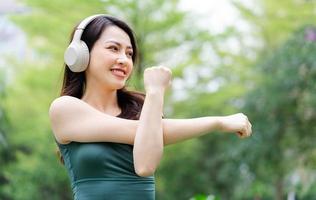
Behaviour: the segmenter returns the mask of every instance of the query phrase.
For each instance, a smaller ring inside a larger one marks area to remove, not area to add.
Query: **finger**
[[[248,121],[245,127],[246,130],[245,137],[249,137],[250,135],[250,129]]]
[[[250,132],[251,132],[248,122],[244,127],[242,131],[242,138],[245,138],[250,136]]]
[[[243,132],[243,137],[242,138],[248,137],[247,136],[247,132],[248,134],[247,129],[246,127],[245,130]]]
[[[244,129],[237,132],[237,133],[240,138],[242,138],[246,137],[246,130]]]
[[[172,76],[172,70],[170,68],[166,67],[165,68]]]
[[[245,115],[244,116],[247,121],[249,121],[248,117]]]
[[[242,136],[242,132],[240,131],[235,134],[239,135],[237,136],[241,138]]]
[[[252,126],[250,122],[249,123],[249,137],[252,133]]]
[[[246,128],[247,132],[247,137],[251,135],[251,126],[248,120],[247,122]]]

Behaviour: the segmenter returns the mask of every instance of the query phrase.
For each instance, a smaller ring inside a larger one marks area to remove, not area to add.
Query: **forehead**
[[[131,43],[130,39],[127,33],[120,28],[116,26],[109,26],[103,31],[99,39],[102,43],[109,41],[115,41],[125,46],[132,46]]]

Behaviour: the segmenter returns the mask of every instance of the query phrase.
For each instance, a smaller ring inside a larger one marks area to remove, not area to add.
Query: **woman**
[[[154,173],[162,157],[164,145],[171,144],[187,139],[197,137],[205,133],[217,130],[229,132],[236,132],[241,138],[251,135],[251,125],[245,115],[240,114],[218,117],[206,117],[191,119],[162,119],[164,93],[171,81],[171,72],[168,68],[160,66],[147,68],[144,73],[144,83],[146,95],[125,90],[125,82],[130,77],[137,54],[136,42],[132,31],[126,23],[113,17],[104,15],[94,15],[83,20],[74,31],[72,41],[65,53],[65,73],[61,96],[52,102],[49,113],[52,129],[71,180],[74,198],[78,200],[98,200],[109,199],[118,200],[122,199],[133,200],[155,200],[155,192]]]

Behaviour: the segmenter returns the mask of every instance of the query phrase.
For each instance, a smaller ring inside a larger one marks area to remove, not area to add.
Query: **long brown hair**
[[[123,30],[129,36],[133,50],[133,54],[132,59],[134,64],[136,63],[138,52],[136,41],[134,34],[131,28],[123,21],[111,16],[99,16],[90,22],[85,28],[81,37],[81,40],[85,42],[90,52],[93,47],[95,43],[100,37],[103,31],[108,27],[112,26],[116,26]],[[118,117],[135,120],[139,119],[141,110],[143,105],[145,95],[143,93],[134,91],[129,91],[124,87],[121,89],[117,90],[118,104],[122,111]],[[67,95],[75,97],[81,99],[84,93],[85,89],[86,81],[85,72],[72,72],[66,64],[64,64],[64,76],[60,96]],[[61,154],[59,150],[57,150],[57,153],[62,163],[63,163],[63,159]],[[71,38],[70,42],[75,34],[76,27],[72,30]]]

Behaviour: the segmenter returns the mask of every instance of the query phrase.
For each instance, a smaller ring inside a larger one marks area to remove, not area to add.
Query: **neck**
[[[89,85],[87,85],[86,89],[82,98],[81,99],[96,109],[102,112],[113,116],[117,116],[121,111],[121,110],[118,104],[117,94],[117,90],[109,89],[95,85],[92,86],[94,87],[89,87]]]

